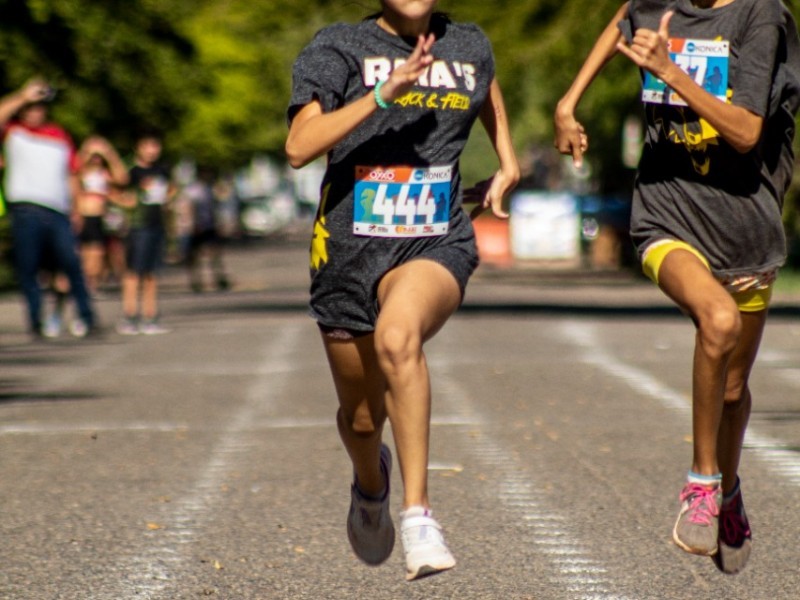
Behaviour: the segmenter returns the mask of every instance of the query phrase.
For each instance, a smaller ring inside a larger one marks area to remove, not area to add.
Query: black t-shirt
[[[129,173],[131,186],[135,193],[137,202],[132,211],[131,222],[131,227],[164,227],[163,211],[168,199],[168,194],[170,183],[170,171],[164,164],[155,164],[147,167],[136,165],[131,168]]]
[[[380,109],[329,152],[311,250],[312,313],[321,323],[366,330],[372,328],[368,320],[334,315],[330,306],[352,304],[352,315],[357,312],[356,304],[371,303],[374,284],[386,271],[435,248],[454,243],[475,244],[470,222],[461,207],[461,179],[457,163],[486,98],[495,73],[492,47],[483,32],[475,25],[454,23],[439,14],[434,16],[431,27],[437,38],[431,52],[435,60],[429,70],[405,96],[396,100],[388,110]],[[299,56],[294,65],[292,95],[287,113],[289,121],[307,104],[317,99],[326,113],[343,107],[365,96],[413,51],[416,41],[388,33],[372,18],[356,24],[336,24],[321,30]],[[383,212],[386,221],[374,216],[387,208],[393,215]]]
[[[797,32],[793,20],[779,0],[737,0],[718,8],[700,9],[687,0],[631,0],[628,20],[620,23],[624,34],[642,28],[657,30],[665,10],[675,11],[669,25],[672,51],[698,83],[724,100],[765,118],[762,137],[756,148],[742,155],[724,141],[712,127],[687,107],[651,100],[644,102],[647,127],[645,144],[635,188],[631,234],[640,252],[657,239],[671,238],[689,242],[708,259],[716,276],[758,272],[782,265],[786,252],[781,216],[783,197],[792,176],[793,158],[791,145],[794,132],[794,115],[797,111],[800,56],[797,52]]]

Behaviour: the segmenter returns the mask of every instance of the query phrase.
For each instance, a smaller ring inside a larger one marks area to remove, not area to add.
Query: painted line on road
[[[247,389],[243,403],[227,423],[194,484],[185,495],[162,507],[147,518],[154,526],[143,535],[143,547],[135,549],[133,556],[121,556],[112,572],[125,574],[108,583],[111,589],[93,590],[93,597],[99,599],[120,600],[145,598],[170,600],[181,594],[174,588],[181,583],[181,575],[189,558],[187,549],[195,544],[214,515],[216,505],[222,502],[221,492],[227,478],[243,457],[251,456],[258,450],[256,436],[247,436],[254,421],[263,421],[267,412],[272,408],[273,400],[288,383],[288,377],[263,374],[254,379]],[[270,343],[259,353],[261,362],[276,365],[270,372],[291,373],[290,355],[302,329],[296,325],[279,329],[270,339]]]
[[[691,416],[691,398],[661,383],[647,372],[616,359],[598,340],[595,329],[588,322],[564,322],[561,328],[564,336],[583,351],[581,361],[597,368],[625,382],[633,389],[643,395],[659,401],[663,406],[683,416]],[[769,467],[774,474],[781,476],[793,485],[800,486],[800,453],[786,448],[786,444],[758,433],[757,428],[750,424],[745,437],[745,448]]]
[[[164,433],[221,432],[220,428],[195,428],[186,423],[166,422],[118,422],[99,421],[95,422],[71,423],[11,423],[0,426],[0,436],[40,436],[63,435],[90,435],[100,433],[123,433],[127,432]],[[243,426],[241,432],[252,431],[310,429],[335,427],[334,419],[302,418],[261,418]],[[439,415],[431,420],[432,426],[448,427],[474,426],[476,422],[457,415]]]
[[[446,398],[458,398],[453,404],[464,413],[464,420],[480,426],[479,430],[470,432],[468,447],[470,453],[478,459],[498,482],[496,495],[506,512],[510,512],[514,520],[525,523],[532,533],[519,543],[528,543],[553,566],[552,570],[538,575],[548,580],[554,587],[562,589],[574,600],[626,600],[610,591],[615,587],[604,566],[592,556],[589,550],[571,530],[571,521],[560,507],[554,507],[542,492],[542,486],[530,478],[529,472],[536,469],[526,469],[515,455],[503,447],[487,433],[486,421],[477,415],[479,404],[453,373],[457,367],[446,362],[437,363],[437,373],[433,378],[440,382],[436,392]]]

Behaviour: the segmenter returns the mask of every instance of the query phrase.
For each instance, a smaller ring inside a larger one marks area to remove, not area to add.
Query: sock
[[[721,473],[714,475],[709,476],[707,475],[698,474],[690,470],[687,476],[687,481],[691,483],[696,483],[701,485],[708,486],[721,485],[722,479],[722,475]]]
[[[723,505],[729,504],[733,499],[739,492],[740,488],[740,481],[737,475],[737,478],[735,486],[731,492],[727,494],[724,494],[723,499]]]

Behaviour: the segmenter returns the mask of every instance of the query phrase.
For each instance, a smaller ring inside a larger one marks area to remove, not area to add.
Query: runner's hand
[[[582,165],[584,153],[588,150],[588,137],[582,124],[577,121],[571,111],[557,110],[554,117],[555,140],[554,145],[560,153],[565,154],[572,155],[574,166],[579,169]]]
[[[508,176],[500,169],[493,177],[478,183],[464,191],[463,204],[478,203],[469,214],[472,221],[490,207],[495,217],[506,220],[510,215],[502,209],[503,199],[512,191],[519,180]]]
[[[621,41],[617,46],[618,50],[641,68],[650,72],[661,80],[670,68],[674,67],[674,63],[670,60],[668,47],[669,35],[669,24],[674,11],[668,11],[663,14],[659,24],[658,31],[643,29],[636,30],[633,40],[629,45]]]
[[[429,53],[436,39],[433,33],[426,36],[420,35],[415,48],[404,64],[393,70],[389,78],[382,87],[380,91],[383,100],[390,103],[406,94],[415,84],[433,62],[433,56]]]

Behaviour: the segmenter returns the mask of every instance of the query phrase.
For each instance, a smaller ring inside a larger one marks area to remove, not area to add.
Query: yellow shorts
[[[642,268],[645,275],[657,284],[659,270],[666,256],[672,251],[678,249],[685,250],[693,254],[710,270],[709,262],[697,249],[685,242],[674,240],[664,240],[653,244],[646,250],[642,264]],[[728,290],[736,303],[741,312],[759,312],[767,309],[770,303],[773,287],[771,283],[765,286],[743,290],[733,289],[729,286],[725,286]]]

